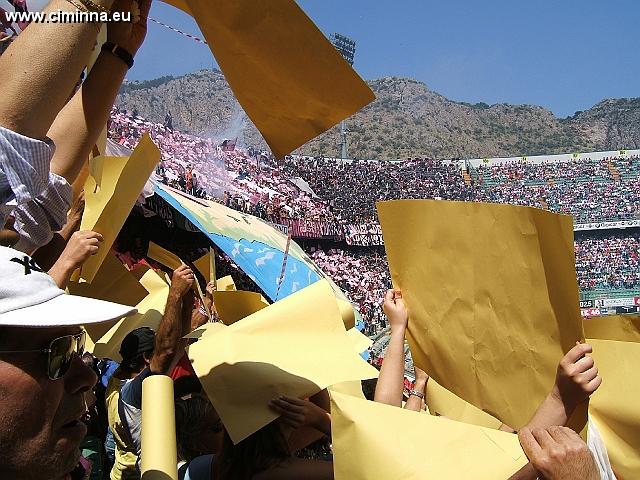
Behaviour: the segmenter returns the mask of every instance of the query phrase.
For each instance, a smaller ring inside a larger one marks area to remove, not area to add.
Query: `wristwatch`
[[[134,63],[133,55],[127,51],[127,50],[112,42],[105,42],[102,47],[100,51],[106,51],[111,53],[119,58],[131,69]]]

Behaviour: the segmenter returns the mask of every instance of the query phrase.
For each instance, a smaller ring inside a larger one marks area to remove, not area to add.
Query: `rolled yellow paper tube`
[[[177,467],[177,456],[173,381],[170,377],[162,375],[155,375],[143,380],[142,409],[141,454],[141,468],[143,480],[178,480]]]

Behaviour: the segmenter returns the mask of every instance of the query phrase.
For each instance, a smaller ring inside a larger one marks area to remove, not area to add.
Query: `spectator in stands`
[[[191,290],[195,277],[189,267],[183,265],[174,271],[164,314],[156,335],[149,329],[135,331],[123,340],[122,349],[123,362],[120,373],[114,375],[113,384],[110,390],[111,398],[106,405],[109,411],[109,424],[116,440],[116,460],[111,476],[112,480],[127,479],[137,475],[135,464],[140,454],[140,441],[142,394],[142,383],[146,377],[156,374],[168,375],[184,353],[183,336],[190,332],[194,298]],[[118,387],[120,388],[116,407],[115,398]],[[118,379],[123,381],[118,386]]]
[[[331,424],[328,412],[328,394],[325,390],[307,400],[288,397],[280,397],[270,402],[269,406],[282,416],[245,439],[234,445],[226,431],[220,455],[215,458],[213,467],[215,474],[213,478],[224,480],[284,480],[290,478],[311,478],[321,480],[333,480],[333,462],[295,458],[292,454],[324,435],[331,436]]]
[[[0,416],[3,420],[3,427],[0,431],[0,478],[19,480],[38,478],[47,479],[67,478],[77,468],[80,455],[79,446],[87,430],[81,420],[91,400],[84,397],[96,383],[96,376],[80,359],[83,353],[85,334],[80,326],[112,320],[131,314],[136,310],[126,306],[66,294],[58,288],[51,277],[44,273],[30,257],[11,248],[0,247],[0,350]]]
[[[211,479],[211,470],[214,454],[218,454],[221,448],[223,439],[223,425],[217,413],[207,397],[202,392],[187,394],[176,400],[176,429],[179,466],[179,476],[180,480],[187,478],[191,480],[196,480],[200,479],[207,480]]]

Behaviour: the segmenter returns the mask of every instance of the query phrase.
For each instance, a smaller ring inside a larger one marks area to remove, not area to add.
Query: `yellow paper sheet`
[[[112,246],[114,241],[128,216],[145,184],[160,158],[160,152],[146,133],[142,138],[130,157],[99,157],[92,159],[92,163],[101,165],[102,173],[99,185],[92,176],[87,177],[85,184],[85,207],[80,230],[92,230],[102,234],[104,238],[97,253],[89,258],[83,265],[81,276],[90,283],[94,278],[99,268]]]
[[[321,32],[293,0],[238,0],[231,2],[220,0],[168,0],[167,2],[193,15],[206,39],[236,98],[263,136],[276,157],[281,158],[364,107],[375,98],[373,92],[342,57]]]
[[[558,362],[583,336],[575,269],[572,218],[528,207],[468,202],[408,200],[377,203],[393,284],[401,289],[409,310],[408,340],[415,363],[445,388],[517,430],[525,425],[553,386]]]
[[[470,404],[438,384],[434,379],[430,378],[427,383],[425,400],[430,413],[437,416],[443,416],[453,420],[487,428],[498,429],[502,423],[487,413]]]
[[[342,382],[337,384],[332,385],[327,388],[330,394],[337,393],[348,395],[365,400],[367,400],[362,390],[362,385],[360,381],[355,380],[355,381]]]
[[[480,480],[506,479],[527,463],[527,459],[520,446],[516,435],[414,412],[333,392],[331,398],[332,432],[334,460],[334,475],[336,480],[468,479]]]
[[[93,353],[96,356],[102,358],[109,358],[117,361],[121,361],[121,357],[119,351],[122,341],[127,334],[137,328],[145,326],[157,330],[163,315],[165,308],[169,290],[169,286],[164,282],[156,272],[152,270],[148,270],[139,281],[150,293],[137,305],[138,313],[132,316],[121,320],[110,329],[102,338],[96,342]]]
[[[193,263],[197,270],[202,274],[208,284],[213,278],[215,280],[216,276],[215,271],[215,255],[213,249],[210,248],[209,252],[195,261]]]
[[[373,342],[370,338],[363,334],[355,328],[350,328],[352,329],[347,330],[347,335],[352,342],[354,350],[359,354],[367,350],[373,343]]]
[[[217,291],[236,291],[236,287],[233,278],[229,275],[217,280],[216,281],[216,285]]]
[[[601,386],[591,397],[589,408],[589,414],[596,423],[606,446],[610,461],[619,478],[628,480],[640,478],[640,410],[637,403],[640,398],[640,371],[637,366],[640,355],[640,343],[590,339],[588,341],[593,347],[593,358],[603,380]]]
[[[612,316],[597,317],[590,319],[584,319],[583,324],[586,338],[634,342],[640,342],[640,316],[636,315],[616,315]]]
[[[357,397],[357,398],[366,399],[363,393],[361,380],[353,380],[332,385],[327,388],[330,393],[336,392]],[[373,343],[371,339],[364,335],[355,328],[352,328],[347,331],[347,335],[354,351],[359,354],[368,349]]]
[[[177,255],[152,242],[149,242],[147,257],[171,269],[171,270],[175,270],[181,266],[186,264]]]
[[[260,294],[255,292],[241,291],[216,291],[214,294],[214,304],[222,322],[226,325],[230,325],[264,308],[269,306],[268,301]]]
[[[70,294],[98,299],[133,306],[139,304],[149,293],[140,283],[113,254],[109,253],[102,264],[92,283],[69,281],[68,290]],[[120,320],[86,325],[85,329],[88,336],[86,350],[92,353],[95,343]]]
[[[91,283],[85,282],[70,282],[68,288],[70,294],[99,299],[131,306],[135,306],[149,293],[130,272],[112,253],[108,253],[96,275]]]
[[[143,480],[178,480],[177,465],[177,454],[173,381],[170,377],[163,375],[155,375],[145,379],[142,384],[142,415],[141,438],[141,471]]]
[[[346,329],[348,330],[354,328],[355,324],[355,313],[353,305],[349,301],[338,298],[337,297],[337,301],[339,306],[342,319]]]
[[[211,324],[199,341],[189,347],[189,357],[206,392],[220,416],[233,441],[237,443],[278,417],[269,407],[268,402],[275,397],[283,394],[300,397],[312,395],[332,384],[375,377],[378,372],[357,354],[345,332],[333,291],[326,281],[319,281],[228,327],[220,324]]]

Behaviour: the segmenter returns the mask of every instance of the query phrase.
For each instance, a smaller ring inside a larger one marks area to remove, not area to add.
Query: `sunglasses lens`
[[[85,342],[85,331],[80,334],[73,336],[65,336],[53,340],[50,346],[48,375],[52,379],[56,379],[62,377],[68,370],[74,358],[83,354]]]

